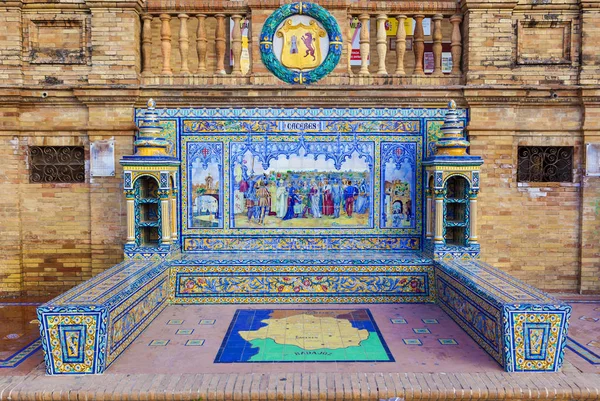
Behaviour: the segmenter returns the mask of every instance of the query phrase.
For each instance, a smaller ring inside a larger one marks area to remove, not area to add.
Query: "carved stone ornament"
[[[262,60],[266,67],[281,80],[291,84],[311,84],[324,77],[332,71],[340,60],[343,40],[338,23],[332,15],[322,7],[316,4],[307,2],[298,2],[285,5],[276,10],[266,21],[263,27],[260,38],[260,49]]]

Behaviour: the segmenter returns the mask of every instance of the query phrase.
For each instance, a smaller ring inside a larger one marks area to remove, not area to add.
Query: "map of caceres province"
[[[368,309],[270,309],[266,310],[238,310],[233,320],[215,361],[216,363],[249,362],[301,362],[354,361],[394,361]]]

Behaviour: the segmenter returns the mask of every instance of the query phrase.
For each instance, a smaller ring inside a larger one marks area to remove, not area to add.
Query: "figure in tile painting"
[[[322,214],[325,216],[330,216],[334,214],[334,205],[332,187],[329,183],[329,179],[325,179],[322,191],[323,202],[322,207]]]
[[[352,184],[352,181],[349,180],[347,186],[344,191],[345,210],[348,217],[352,217],[353,210],[355,201],[359,193],[357,187]]]
[[[365,156],[356,152],[340,160],[331,155],[324,157],[308,152],[314,148],[317,152],[334,152],[329,143],[324,143],[290,154],[283,153],[265,160],[263,155],[253,155],[246,143],[238,145],[236,142],[232,147],[232,163],[230,176],[233,180],[230,187],[230,192],[234,198],[229,202],[232,215],[232,228],[253,228],[320,229],[352,227],[370,227],[372,223],[372,163],[367,161],[370,153]],[[243,205],[235,196],[243,193]],[[342,209],[346,215],[344,219],[339,219]],[[366,151],[373,150],[367,146],[363,146]],[[291,146],[280,146],[284,150]]]
[[[311,207],[310,206],[312,216],[316,218],[321,218],[320,197],[321,193],[315,181],[313,181],[312,186],[309,193],[310,197]]]

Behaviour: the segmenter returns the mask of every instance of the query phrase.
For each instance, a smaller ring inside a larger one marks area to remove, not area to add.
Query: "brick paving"
[[[222,400],[389,400],[400,398],[407,400],[465,400],[469,399],[504,400],[543,399],[562,400],[600,400],[600,375],[563,373],[537,374],[478,373],[353,373],[346,376],[338,373],[327,373],[221,374],[182,374],[164,375],[142,374],[134,375],[116,374],[100,376],[47,377],[39,369],[26,376],[0,376],[0,400],[92,400],[96,401],[121,400]]]

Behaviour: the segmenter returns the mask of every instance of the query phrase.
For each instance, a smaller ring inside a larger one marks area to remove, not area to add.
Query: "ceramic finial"
[[[448,103],[448,108],[454,110],[456,109],[456,104],[454,100],[450,100]]]
[[[156,101],[155,103],[154,99],[150,98],[147,103],[147,107],[150,109],[154,109],[156,105]]]

